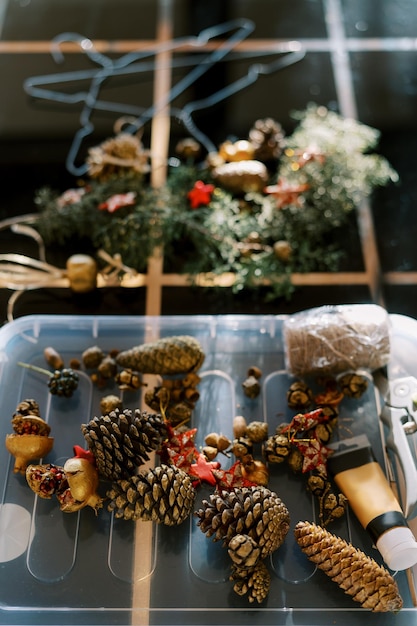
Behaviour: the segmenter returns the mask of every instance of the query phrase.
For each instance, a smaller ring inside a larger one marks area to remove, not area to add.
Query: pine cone
[[[201,509],[196,512],[200,529],[208,537],[213,537],[213,541],[222,540],[227,547],[235,535],[248,535],[261,549],[260,558],[264,558],[273,552],[282,544],[289,529],[289,514],[285,505],[275,493],[262,486],[254,486],[237,489],[230,492],[226,491],[211,494],[210,500],[203,500]]]
[[[149,459],[148,453],[158,448],[166,435],[166,426],[160,414],[149,414],[143,411],[126,409],[122,411],[116,409],[105,416],[95,417],[86,424],[81,424],[81,429],[90,450],[95,455],[98,472],[103,476],[111,480],[127,477],[134,473],[137,467]]]
[[[264,457],[268,463],[277,464],[284,462],[289,456],[291,449],[291,443],[287,434],[276,434],[269,437],[263,444],[263,453]]]
[[[108,511],[115,511],[116,518],[123,518],[127,520],[137,520],[152,521],[170,526],[181,524],[191,513],[195,497],[195,492],[191,479],[188,474],[175,466],[161,465],[147,471],[142,470],[137,476],[132,476],[128,479],[117,481],[107,495],[110,500]]]
[[[238,534],[231,538],[228,544],[228,553],[235,566],[240,569],[251,569],[255,567],[259,561],[261,553],[261,550],[257,543],[248,535]]]
[[[247,595],[250,604],[256,600],[259,604],[266,598],[269,592],[271,579],[269,572],[263,561],[260,561],[252,570],[243,570],[233,566],[230,580],[236,580],[233,589],[239,596]]]
[[[143,373],[164,375],[168,375],[192,372],[197,370],[201,367],[205,356],[199,343],[195,338],[186,335],[184,336],[176,336],[159,339],[155,342],[140,345],[119,353],[116,358],[118,365],[136,370]]]
[[[280,124],[271,118],[257,120],[249,133],[249,139],[254,147],[254,158],[267,163],[268,161],[278,159],[281,155],[284,143],[284,133]]]
[[[149,172],[148,151],[144,150],[143,146],[139,138],[126,133],[121,133],[115,137],[105,140],[102,144],[89,149],[87,161],[88,172],[91,178],[95,178],[101,181],[105,181],[113,176],[118,176],[126,174],[133,174],[140,175]]]
[[[40,417],[40,409],[39,405],[37,401],[33,399],[25,399],[18,404],[15,412],[12,417],[31,415]]]
[[[294,531],[297,543],[310,560],[316,564],[318,568],[322,570],[348,594],[364,608],[368,608],[375,612],[399,611],[403,605],[396,582],[389,572],[364,553],[342,539],[330,533],[321,527],[309,522],[298,522]]]

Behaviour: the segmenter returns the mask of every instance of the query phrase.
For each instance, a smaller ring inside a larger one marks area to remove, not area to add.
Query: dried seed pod
[[[389,572],[364,553],[346,541],[330,533],[323,528],[312,523],[299,521],[296,526],[294,532],[296,540],[302,550],[313,563],[335,582],[350,596],[364,608],[370,609],[374,612],[380,612],[399,611],[403,604],[396,582]]]
[[[193,337],[185,335],[183,336],[175,336],[160,339],[154,342],[144,344],[119,353],[116,358],[118,365],[131,368],[143,373],[166,375],[170,375],[193,372],[197,371],[201,366],[204,360],[205,356],[200,343]]]
[[[239,415],[234,417],[233,422],[233,433],[235,438],[238,439],[244,436],[246,432],[247,424],[246,419],[242,416]]]
[[[166,413],[171,423],[175,426],[189,421],[192,415],[192,409],[186,402],[180,402],[171,406],[170,406]]]
[[[243,390],[245,395],[250,398],[254,399],[259,396],[261,389],[259,382],[254,376],[249,376],[242,384]]]
[[[194,372],[189,372],[182,380],[182,385],[185,389],[190,387],[194,388],[201,382],[201,378]]]
[[[84,365],[87,369],[96,369],[104,358],[105,354],[99,346],[91,346],[85,350],[82,354],[82,361]]]
[[[102,414],[107,414],[116,409],[121,411],[123,407],[122,399],[114,394],[110,394],[100,399],[100,409]]]
[[[260,443],[268,438],[268,426],[267,422],[255,421],[251,421],[247,426],[246,431],[246,435],[249,439],[255,443]]]
[[[49,346],[44,349],[44,357],[48,365],[54,369],[62,369],[64,366],[64,362],[61,356],[54,348]]]
[[[114,358],[108,355],[104,357],[98,366],[97,369],[100,375],[104,379],[110,379],[115,377],[117,373],[117,364]]]

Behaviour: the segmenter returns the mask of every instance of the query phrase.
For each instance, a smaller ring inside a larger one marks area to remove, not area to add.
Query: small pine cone
[[[294,530],[296,540],[301,549],[313,563],[335,582],[349,595],[363,607],[370,609],[375,612],[399,611],[403,603],[396,583],[390,573],[371,558],[344,540],[330,533],[323,528],[312,523],[299,521]]]
[[[270,588],[271,578],[268,570],[263,561],[261,561],[251,570],[243,570],[237,567],[233,567],[230,579],[236,581],[233,588],[236,593],[241,596],[246,595],[250,603],[256,601],[260,603],[267,597]]]
[[[191,479],[187,473],[173,465],[169,466],[163,464],[153,469],[143,471],[138,474],[127,479],[117,481],[106,495],[110,500],[108,511],[115,511],[116,518],[122,518],[126,520],[135,520],[152,521],[170,526],[181,524],[191,514],[195,498],[195,491]]]
[[[249,139],[253,145],[255,150],[254,154],[254,158],[264,162],[277,159],[279,158],[282,152],[284,141],[284,132],[281,125],[271,118],[257,120],[249,133]]]
[[[291,443],[289,439],[288,435],[282,434],[275,434],[277,435],[270,436],[265,442],[263,446],[263,455],[265,459],[268,463],[274,464],[278,464],[284,462],[287,458],[291,450]]]
[[[166,375],[170,375],[197,371],[202,365],[205,356],[199,343],[195,338],[186,335],[163,338],[154,342],[141,345],[119,353],[116,358],[118,365],[136,370],[143,373]]]
[[[289,514],[287,508],[277,495],[264,486],[242,487],[229,492],[225,491],[212,493],[209,500],[203,500],[201,509],[195,512],[199,519],[198,524],[202,532],[216,541],[221,539],[227,547],[233,537],[239,534],[248,535],[261,549],[261,558],[264,558],[273,552],[282,544],[289,529]]]
[[[302,381],[294,381],[290,386],[287,392],[287,403],[289,407],[297,410],[306,409],[310,406],[313,401],[313,393],[306,383]]]
[[[116,137],[108,139],[99,145],[89,149],[87,160],[88,173],[91,178],[95,178],[101,181],[105,181],[112,177],[128,174],[142,175],[149,170],[148,159],[148,152],[144,150],[143,146],[139,138],[127,133],[120,133]]]
[[[149,414],[143,411],[126,409],[122,411],[115,409],[108,414],[93,418],[86,424],[81,424],[81,429],[90,451],[94,454],[99,473],[110,480],[115,480],[129,476],[134,473],[137,467],[149,459],[148,453],[158,448],[166,435],[166,426],[160,414]]]
[[[234,565],[240,569],[251,569],[255,567],[259,561],[261,553],[261,550],[257,543],[248,535],[238,534],[231,538],[228,544],[228,553],[233,562]]]
[[[39,405],[37,401],[33,399],[25,399],[18,404],[14,413],[12,417],[31,415],[40,417],[40,409]]]
[[[366,391],[368,387],[368,380],[362,375],[355,373],[348,373],[341,376],[338,380],[338,384],[341,390],[344,395],[353,398],[360,398]]]

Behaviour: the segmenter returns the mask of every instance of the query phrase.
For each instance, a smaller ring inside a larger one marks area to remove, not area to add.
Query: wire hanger
[[[80,50],[96,67],[84,70],[61,72],[27,78],[23,85],[25,92],[35,98],[72,105],[83,104],[79,118],[80,126],[73,138],[66,160],[67,171],[76,176],[83,176],[87,170],[87,164],[77,165],[78,157],[84,140],[94,132],[93,113],[99,110],[135,118],[124,128],[124,132],[137,133],[162,109],[170,104],[170,114],[178,119],[192,136],[210,152],[216,149],[212,142],[196,125],[193,118],[195,112],[212,106],[243,90],[257,81],[260,76],[270,75],[303,59],[306,54],[299,42],[284,43],[274,54],[281,56],[269,63],[255,63],[250,65],[246,74],[234,82],[214,92],[206,98],[187,103],[183,108],[174,107],[174,102],[179,96],[217,63],[267,54],[256,52],[234,52],[237,46],[253,32],[255,25],[251,20],[240,18],[205,29],[196,37],[179,38],[166,43],[158,44],[150,51],[132,51],[114,60],[98,51],[91,40],[77,33],[65,32],[54,38],[51,44],[51,54],[57,65],[65,60],[60,46],[65,42],[71,42],[79,46]],[[148,108],[100,99],[100,92],[105,83],[116,77],[132,75],[155,71],[155,57],[164,52],[174,52],[185,45],[193,49],[192,54],[170,59],[170,68],[191,67],[190,71],[175,83],[163,99]],[[70,93],[61,90],[64,84],[90,81],[88,88]],[[220,40],[215,49],[207,52],[204,48],[209,42],[225,35],[225,40]]]

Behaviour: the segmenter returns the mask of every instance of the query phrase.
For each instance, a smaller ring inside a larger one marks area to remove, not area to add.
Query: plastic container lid
[[[382,534],[376,543],[376,546],[388,567],[394,571],[404,570],[417,564],[417,542],[410,528],[404,527],[395,527]]]

